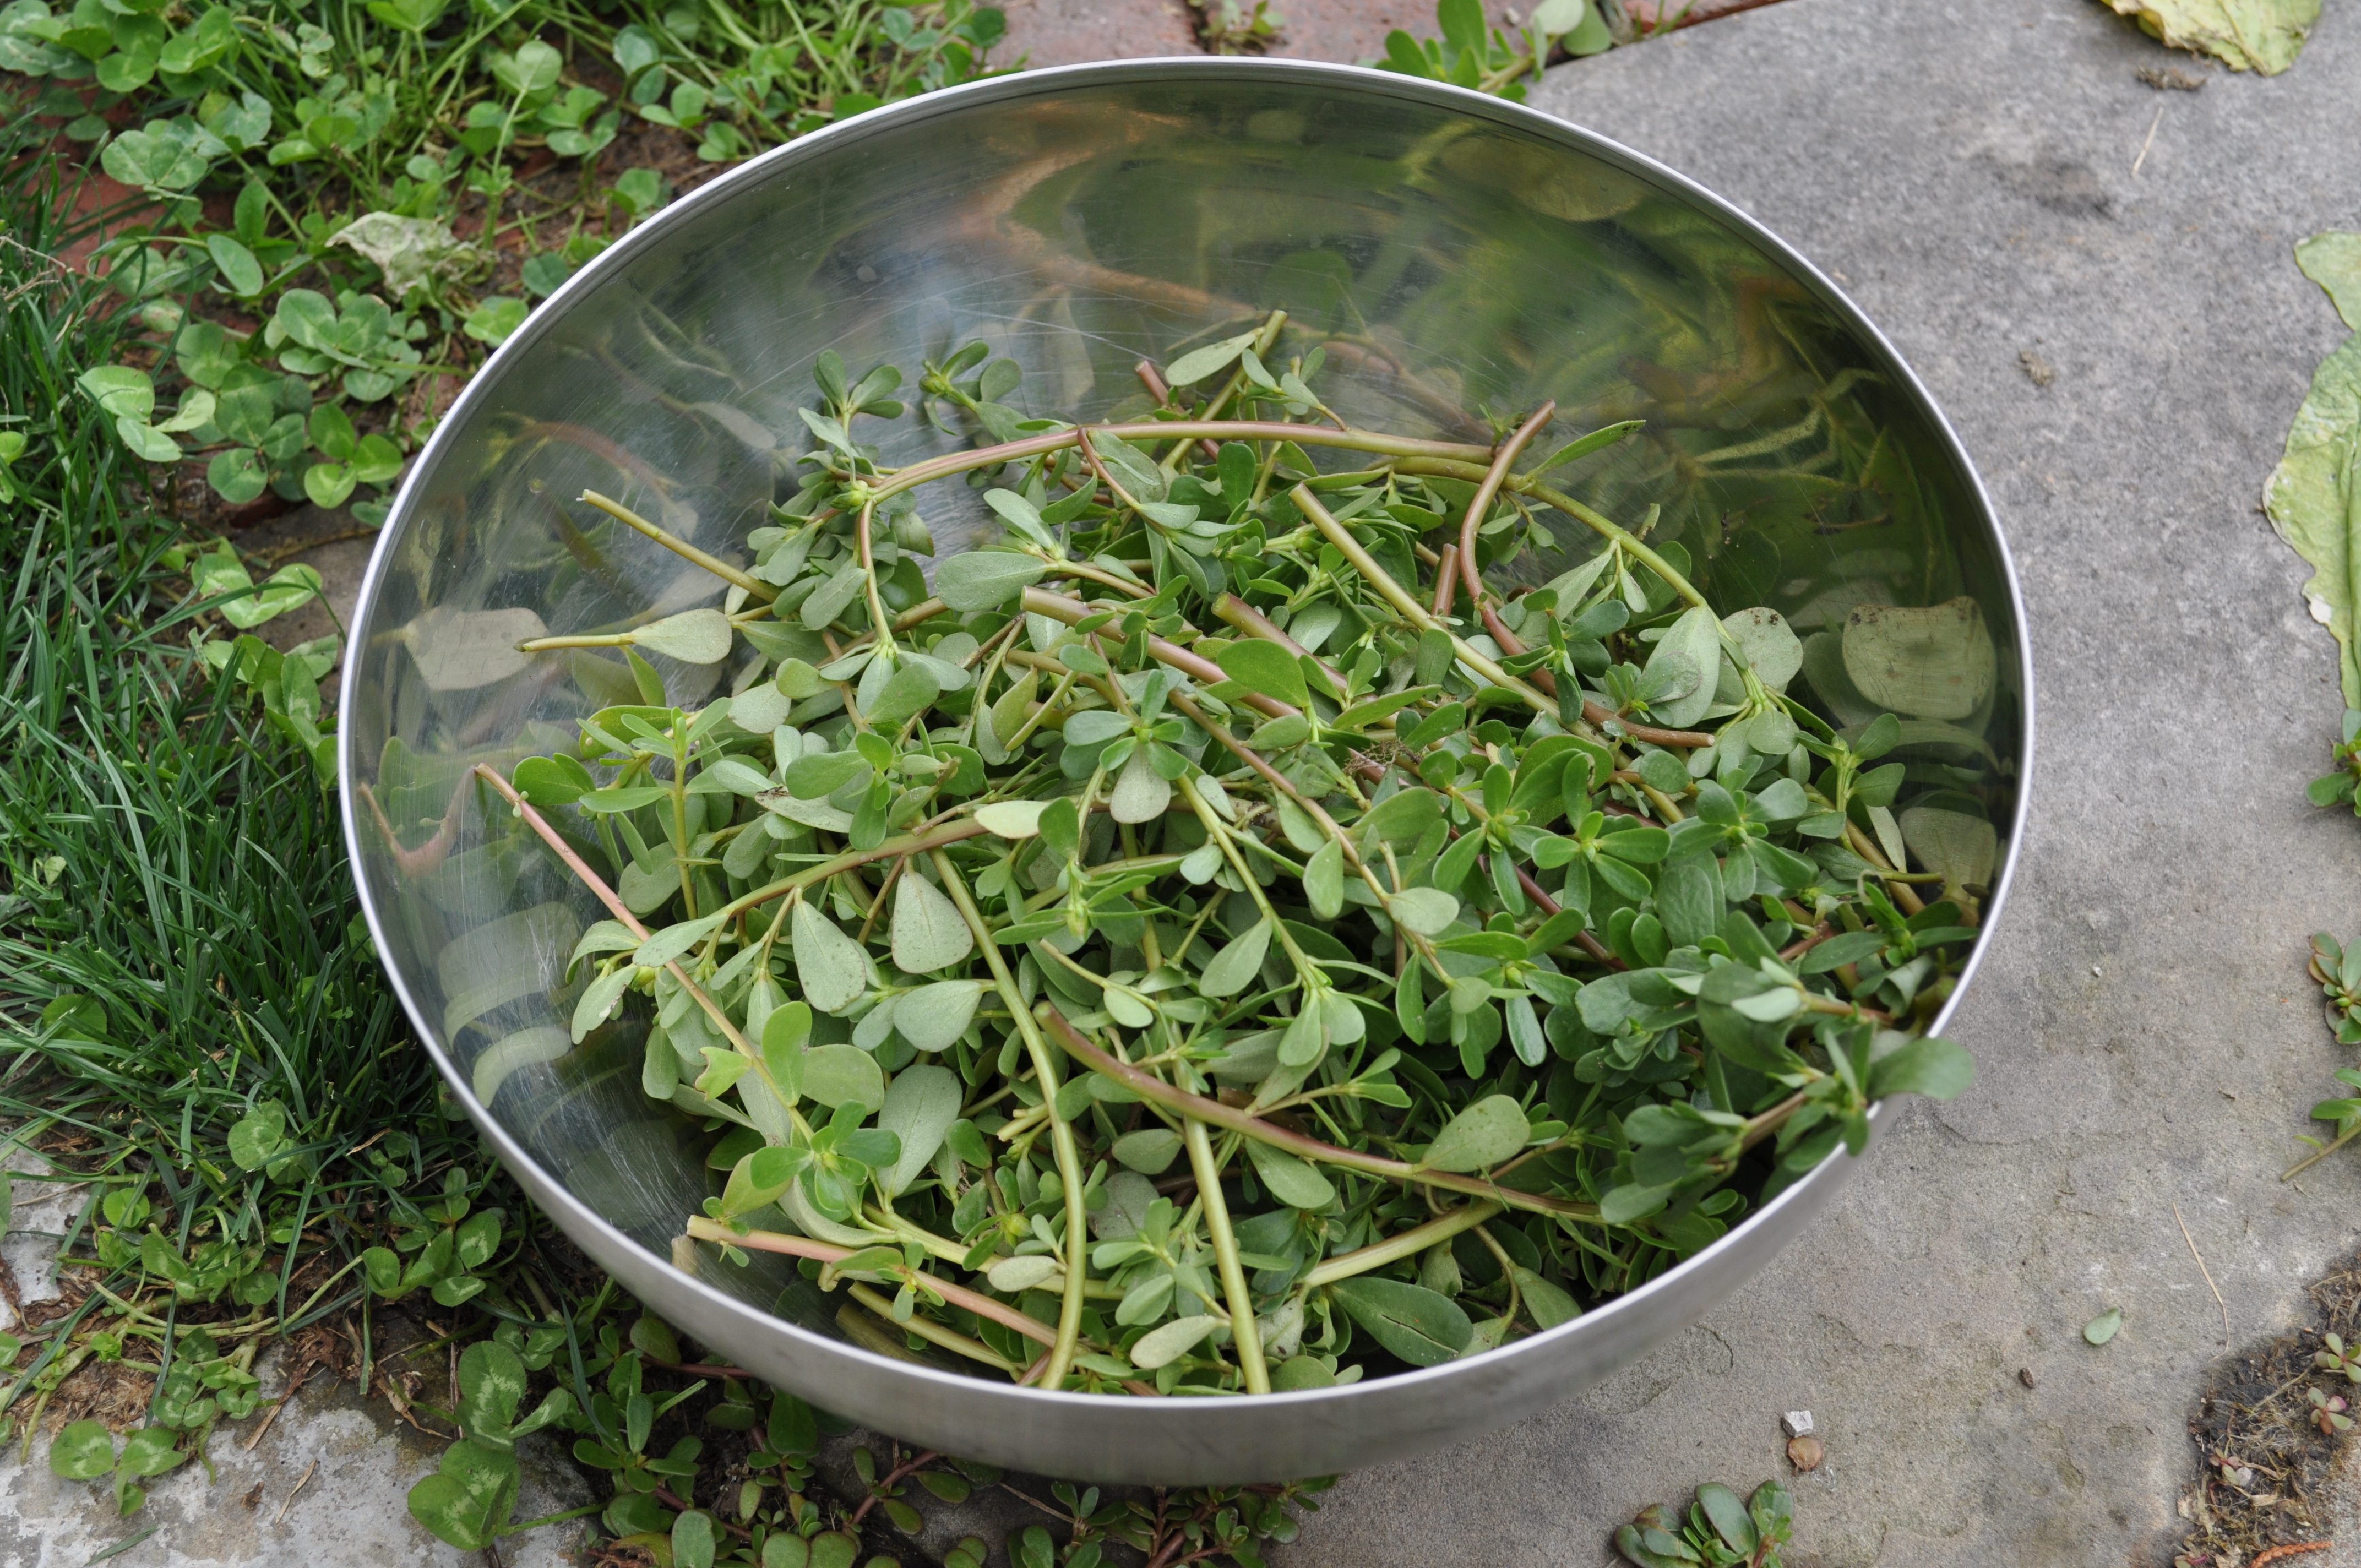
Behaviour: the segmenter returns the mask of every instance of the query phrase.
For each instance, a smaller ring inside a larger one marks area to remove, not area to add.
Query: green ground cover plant
[[[1538,82],[1542,69],[1555,58],[1577,58],[1605,51],[1618,41],[1597,0],[1548,0],[1534,8],[1525,27],[1512,33],[1488,26],[1480,0],[1441,0],[1436,12],[1441,37],[1420,39],[1402,28],[1389,34],[1387,57],[1377,63],[1381,70],[1461,85],[1521,102],[1528,82]]]
[[[71,11],[15,0],[0,12],[0,71],[38,92],[23,94],[146,204],[111,229],[96,258],[147,330],[81,378],[81,391],[104,407],[127,449],[148,463],[198,465],[221,504],[244,506],[271,490],[379,522],[406,455],[433,423],[435,382],[463,375],[579,265],[668,193],[661,169],[609,156],[656,128],[694,142],[696,159],[724,164],[861,109],[985,72],[985,52],[1003,34],[1001,13],[960,0],[917,5],[855,0],[818,9],[555,0],[454,5],[449,0],[79,0]]]
[[[1766,1481],[1743,1501],[1728,1486],[1713,1482],[1698,1486],[1686,1520],[1675,1516],[1669,1530],[1660,1508],[1647,1509],[1634,1523],[1618,1530],[1614,1541],[1619,1553],[1637,1568],[1783,1568],[1779,1548],[1789,1541],[1792,1530],[1793,1498],[1781,1482]]]
[[[62,1181],[93,1195],[61,1244],[69,1265],[91,1271],[71,1310],[1,1340],[0,1410],[29,1445],[50,1399],[86,1364],[142,1370],[154,1379],[146,1423],[122,1453],[84,1424],[52,1456],[63,1474],[115,1474],[124,1511],[138,1508],[138,1483],[198,1451],[212,1424],[255,1410],[254,1357],[266,1343],[356,1312],[367,1360],[369,1249],[413,1259],[409,1282],[454,1305],[485,1290],[491,1264],[505,1281],[485,1305],[506,1303],[527,1248],[522,1206],[439,1107],[436,1083],[409,1045],[356,914],[331,807],[304,751],[286,744],[189,645],[203,609],[172,587],[186,556],[103,410],[74,388],[137,327],[99,285],[50,259],[78,236],[53,222],[71,193],[22,134],[5,150],[6,347],[0,355],[0,424],[11,503],[0,511],[0,551],[13,591],[0,631],[0,740],[11,758],[0,784],[9,888],[0,902],[0,1001],[9,1025],[0,1090],[12,1150],[43,1149],[45,1173],[19,1172],[5,1183],[21,1206]]]

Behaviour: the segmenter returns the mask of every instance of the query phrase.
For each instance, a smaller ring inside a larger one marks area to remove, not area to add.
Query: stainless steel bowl
[[[550,1216],[634,1295],[719,1354],[822,1406],[917,1443],[1053,1475],[1113,1482],[1193,1484],[1337,1472],[1471,1436],[1586,1389],[1737,1290],[1828,1201],[1851,1167],[1840,1154],[1686,1264],[1563,1327],[1461,1363],[1328,1390],[1218,1400],[1145,1400],[1039,1392],[909,1365],[847,1343],[818,1294],[789,1269],[679,1268],[672,1238],[716,1184],[687,1122],[642,1097],[636,1042],[568,1044],[563,966],[575,932],[599,913],[464,773],[569,743],[576,717],[614,697],[564,661],[504,655],[533,618],[561,632],[714,600],[719,583],[567,506],[583,488],[660,487],[671,525],[726,557],[785,480],[818,352],[907,367],[979,336],[1027,368],[1024,397],[1038,412],[1098,417],[1139,393],[1132,367],[1279,305],[1333,341],[1323,386],[1358,422],[1442,434],[1556,398],[1566,430],[1637,415],[1665,434],[1572,471],[1578,492],[1630,521],[1653,502],[1724,604],[1768,603],[1806,624],[1867,597],[1918,605],[1972,595],[1999,644],[2002,697],[1988,739],[2021,780],[2032,735],[2024,616],[2004,544],[1965,453],[1893,347],[1819,273],[1744,215],[1672,171],[1560,121],[1466,91],[1346,67],[1192,58],[1047,71],[994,80],[884,108],[773,151],[675,203],[580,271],[500,350],[449,413],[404,485],[363,587],[341,702],[346,829],[368,925],[417,1032],[492,1146]],[[1807,475],[1837,441],[1876,443],[1875,484],[1812,499]],[[946,552],[981,525],[969,491],[928,507]],[[944,449],[951,439],[906,418],[883,439],[892,463]],[[2001,803],[2004,859],[1986,908],[2002,903],[2023,809]],[[717,673],[666,664],[675,701],[702,701]]]

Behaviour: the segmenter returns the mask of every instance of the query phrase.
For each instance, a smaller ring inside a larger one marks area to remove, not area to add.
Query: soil
[[[2327,1497],[2333,1468],[2348,1438],[2320,1420],[2312,1394],[2361,1405],[2361,1390],[2340,1372],[2315,1365],[2331,1334],[2348,1345],[2361,1334],[2361,1254],[2355,1255],[2309,1288],[2316,1321],[2220,1364],[2189,1425],[2199,1473],[2180,1498],[2180,1511],[2192,1525],[2173,1560],[2174,1568],[2252,1568],[2275,1548],[2324,1542],[2332,1528]]]

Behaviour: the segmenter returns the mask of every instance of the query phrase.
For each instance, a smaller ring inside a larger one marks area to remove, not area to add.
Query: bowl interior
[[[1026,372],[1010,402],[1038,416],[1122,416],[1147,404],[1133,367],[1241,330],[1277,307],[1327,354],[1320,388],[1351,422],[1468,440],[1553,397],[1562,433],[1642,418],[1644,434],[1558,473],[1574,494],[1685,554],[1719,606],[1770,605],[1806,635],[1840,626],[1856,604],[1975,601],[1999,651],[1995,697],[1968,719],[2000,763],[1987,807],[2006,850],[2025,732],[2019,621],[2005,558],[1972,474],[1917,384],[1860,315],[1773,241],[1675,177],[1563,126],[1488,100],[1353,70],[1209,61],[1038,73],[912,102],[780,150],[679,203],[576,277],[471,385],[407,483],[366,587],[343,709],[355,862],[381,949],[419,1030],[477,1117],[603,1260],[635,1243],[643,1277],[661,1278],[682,1218],[719,1188],[696,1124],[641,1093],[642,1018],[570,1043],[567,953],[601,909],[466,775],[572,743],[577,717],[631,694],[622,665],[598,655],[515,655],[514,641],[719,602],[721,583],[572,499],[588,488],[619,497],[726,560],[793,484],[818,354],[907,371],[979,338]],[[712,1288],[831,1339],[836,1305],[789,1268],[704,1269]],[[925,514],[944,555],[985,529],[978,491],[934,487]],[[896,465],[966,444],[914,416],[864,429]],[[723,687],[731,672],[656,659],[673,701],[694,706]],[[813,1343],[759,1315],[725,1314],[740,1339],[787,1334],[772,1354],[808,1365]],[[1521,568],[1549,576],[1592,553],[1596,538],[1555,515],[1561,549]]]

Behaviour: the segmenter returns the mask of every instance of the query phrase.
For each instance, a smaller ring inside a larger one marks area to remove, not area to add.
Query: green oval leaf
[[[1335,1190],[1326,1177],[1312,1164],[1257,1139],[1247,1139],[1244,1146],[1260,1182],[1272,1195],[1291,1208],[1314,1211],[1324,1209],[1335,1201]]]
[[[821,1013],[840,1014],[870,988],[871,964],[863,949],[807,902],[797,903],[791,925],[794,956],[806,1000]]]
[[[972,932],[953,901],[915,871],[906,872],[898,882],[891,928],[892,952],[895,965],[911,974],[931,973],[965,959],[975,949]]]
[[[1455,895],[1433,888],[1411,888],[1391,894],[1388,907],[1395,919],[1406,928],[1422,936],[1433,937],[1449,928],[1459,914],[1459,903]]]
[[[689,664],[715,664],[727,657],[732,642],[732,630],[727,617],[718,609],[703,609],[668,617],[642,627],[631,633],[632,645],[660,652]]]
[[[902,1192],[925,1173],[959,1113],[964,1092],[958,1076],[939,1066],[921,1062],[903,1069],[886,1090],[877,1121],[881,1129],[895,1134],[900,1141],[900,1155],[890,1169],[878,1172],[877,1181],[890,1198]]]
[[[934,593],[950,608],[964,614],[998,609],[1040,580],[1047,569],[1046,563],[1028,555],[988,549],[954,556],[939,566],[933,585]]]
[[[1272,934],[1272,925],[1268,918],[1260,920],[1224,946],[1207,965],[1199,983],[1199,990],[1204,996],[1219,998],[1235,994],[1251,983],[1258,972]]]
[[[1341,1280],[1329,1288],[1349,1316],[1385,1349],[1413,1366],[1431,1366],[1455,1359],[1468,1344],[1474,1330],[1466,1313],[1449,1298],[1429,1289],[1396,1280],[1363,1276]]]
[[[831,1109],[847,1105],[858,1105],[873,1111],[882,1106],[887,1095],[883,1073],[872,1055],[851,1045],[827,1045],[810,1048],[805,1054],[802,1068],[802,1094]]]
[[[225,234],[208,236],[205,244],[209,254],[233,292],[242,298],[250,298],[259,293],[264,282],[263,269],[251,250],[234,236]]]
[[[1164,1366],[1196,1348],[1220,1325],[1210,1314],[1179,1319],[1150,1331],[1134,1344],[1129,1354],[1134,1365],[1143,1370],[1152,1370]]]
[[[1468,1106],[1457,1113],[1437,1135],[1421,1163],[1429,1168],[1459,1174],[1484,1168],[1511,1157],[1524,1146],[1530,1134],[1526,1115],[1514,1098],[1497,1093]]]
[[[947,1049],[967,1030],[985,987],[979,981],[953,980],[927,984],[901,996],[894,1005],[893,1026],[914,1048],[931,1053]]]
[[[1250,638],[1231,643],[1216,655],[1216,662],[1227,677],[1255,692],[1303,709],[1310,705],[1302,673],[1293,655],[1273,643]]]

